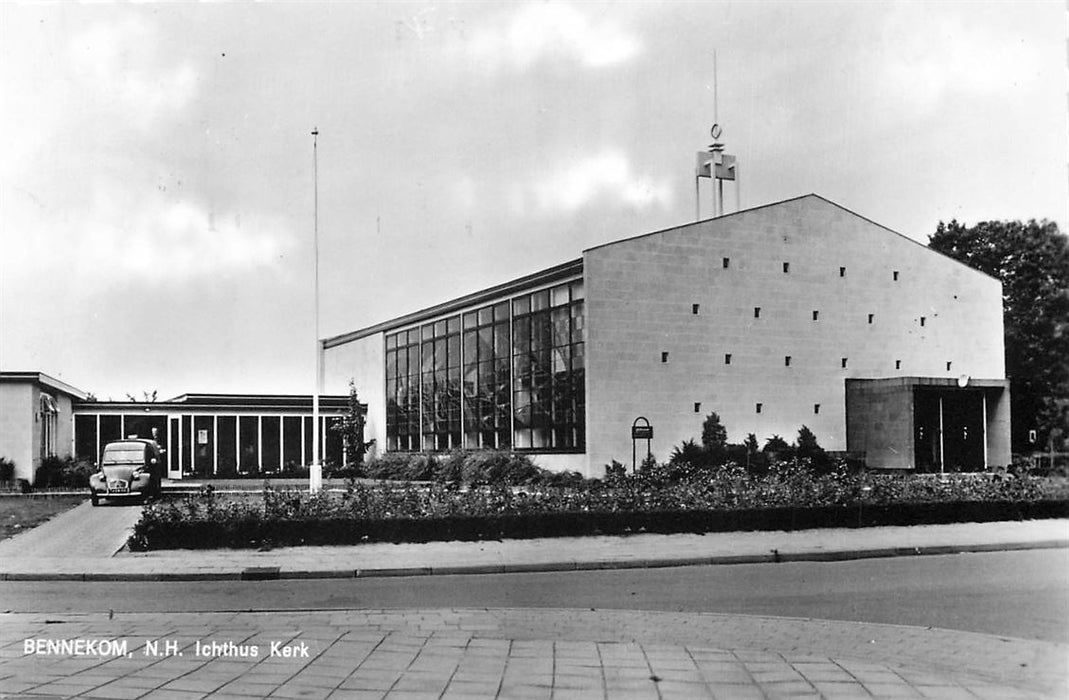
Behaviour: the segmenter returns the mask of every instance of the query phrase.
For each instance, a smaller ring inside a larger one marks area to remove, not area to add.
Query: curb
[[[541,562],[531,563],[458,565],[434,567],[424,566],[370,569],[285,570],[277,566],[260,566],[228,571],[114,572],[44,572],[0,572],[1,581],[165,582],[190,581],[252,581],[371,578],[423,576],[473,575],[666,568],[674,567],[813,562],[836,562],[880,558],[1069,548],[1069,539],[1024,542],[967,544],[807,552],[781,552],[773,549],[769,554],[724,555],[705,557]]]

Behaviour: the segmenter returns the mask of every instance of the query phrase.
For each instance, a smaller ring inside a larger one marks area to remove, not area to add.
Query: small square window
[[[669,352],[665,351],[664,350],[661,354],[661,362],[663,363],[667,363],[669,358]]]
[[[839,276],[841,277],[845,277],[847,268],[843,266],[842,265],[839,269]]]
[[[722,265],[723,269],[728,269],[730,265],[730,259],[731,258],[726,257],[722,258]]]
[[[760,414],[762,412],[763,404],[761,403],[756,403],[756,413]]]
[[[948,361],[946,364],[946,371],[951,371],[952,367],[952,362]]]
[[[754,307],[754,318],[760,318],[761,308],[762,307]]]
[[[790,365],[791,367],[791,356],[785,356],[785,366],[789,367]]]
[[[790,267],[790,263],[788,262],[783,262],[782,267],[784,273],[789,273]]]
[[[729,353],[724,355],[724,364],[726,365],[730,365],[732,360],[732,354]]]
[[[694,413],[700,413],[701,409],[701,402],[694,402],[693,407]]]
[[[700,308],[700,304],[694,303],[696,304],[692,304],[692,314],[695,315],[699,315]]]
[[[895,270],[894,272],[893,270],[893,281],[898,281],[899,279],[899,271]]]
[[[814,414],[819,414],[821,405],[819,403],[815,403],[817,404],[814,404],[813,409]]]
[[[844,357],[842,358],[841,359],[841,367],[843,368],[847,368],[848,362],[848,358]]]
[[[816,322],[819,318],[819,311],[817,310],[813,310],[812,313],[812,320]]]
[[[868,314],[868,324],[873,324],[874,322],[874,314],[869,313],[871,314]]]
[[[920,326],[924,327],[926,323],[926,317],[922,317],[924,316],[920,317]]]
[[[895,368],[896,370],[900,370],[901,368],[901,360],[896,360],[895,363]]]

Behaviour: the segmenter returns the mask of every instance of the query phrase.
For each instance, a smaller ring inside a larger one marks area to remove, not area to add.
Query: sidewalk
[[[390,700],[632,698],[695,700],[701,698],[1066,698],[1065,646],[929,628],[741,615],[659,613],[609,610],[412,609],[283,612],[80,615],[0,614],[0,696],[174,699],[179,698],[373,698]],[[48,652],[47,643],[78,639],[97,640],[96,654],[78,655]]]
[[[0,561],[0,580],[211,580],[298,578],[343,578],[381,576],[501,573],[801,561],[827,561],[879,557],[1061,547],[1069,547],[1069,520],[1040,520],[1032,521],[793,531],[615,536],[469,542],[437,542],[418,544],[368,544],[355,546],[291,547],[268,550],[168,550],[143,553],[119,552],[112,556],[87,556],[45,557],[6,549]]]

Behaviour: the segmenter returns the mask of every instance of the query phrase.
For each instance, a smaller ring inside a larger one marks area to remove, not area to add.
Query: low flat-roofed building
[[[42,459],[51,456],[97,462],[106,442],[127,438],[155,439],[164,451],[167,478],[176,479],[191,476],[206,478],[257,474],[266,476],[311,464],[313,445],[313,401],[310,395],[239,394],[184,394],[166,401],[96,401],[85,392],[41,372],[0,372],[0,456],[15,463],[14,478],[33,483]],[[335,429],[349,411],[348,395],[320,396],[319,434],[322,464],[345,466],[347,461],[342,434]]]
[[[871,468],[974,469],[1009,463],[1009,383],[1005,378],[1001,282],[818,196],[798,198],[585,249],[581,258],[363,329],[322,340],[327,388],[340,391],[352,378],[368,406],[367,431],[381,452],[498,448],[530,453],[541,466],[599,476],[612,460],[631,462],[633,426],[643,418],[652,426],[651,452],[663,459],[684,440],[700,437],[702,421],[711,412],[718,413],[733,443],[752,433],[762,442],[774,434],[792,440],[802,425],[810,427],[826,450],[862,453]]]
[[[13,478],[32,482],[43,459],[50,456],[69,457],[71,453],[73,402],[85,399],[86,393],[46,374],[34,371],[2,371],[0,375],[0,456],[13,462],[15,466]]]
[[[312,397],[308,395],[184,394],[165,402],[81,402],[74,404],[73,455],[95,461],[108,441],[131,437],[155,439],[165,451],[168,477],[174,479],[191,476],[204,478],[232,476],[243,474],[268,474],[312,463],[313,423]],[[319,427],[323,464],[345,465],[342,435],[334,429],[348,410],[348,396],[320,396],[320,414]]]

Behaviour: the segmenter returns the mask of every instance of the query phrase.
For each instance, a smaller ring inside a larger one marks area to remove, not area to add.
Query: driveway
[[[6,540],[0,541],[0,560],[7,561],[18,558],[109,558],[124,546],[141,514],[141,505],[105,504],[95,508],[87,501],[28,531]]]

